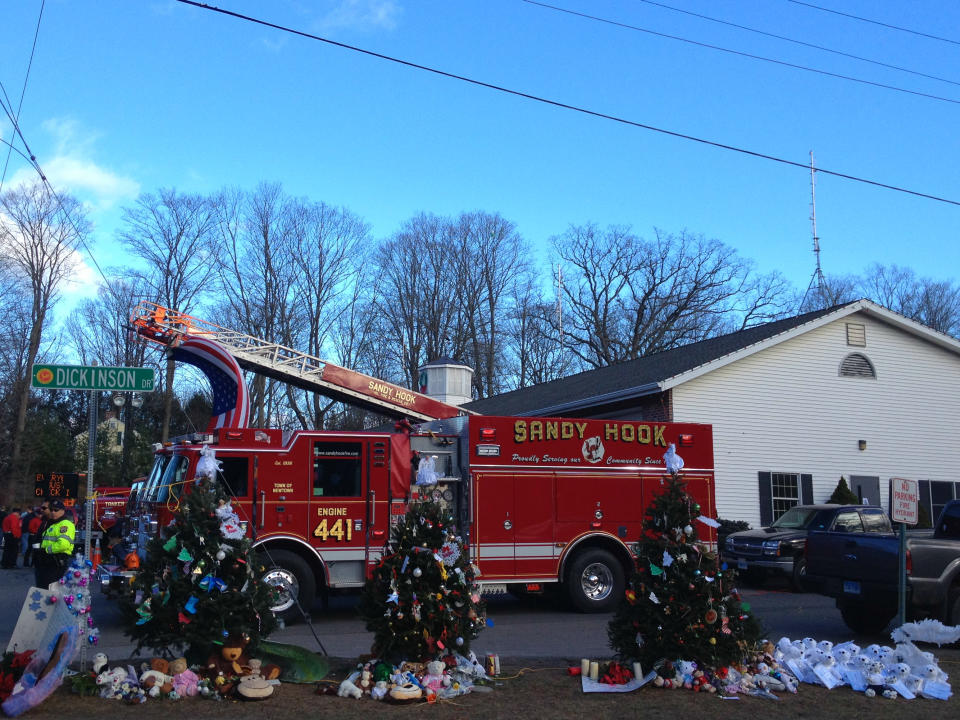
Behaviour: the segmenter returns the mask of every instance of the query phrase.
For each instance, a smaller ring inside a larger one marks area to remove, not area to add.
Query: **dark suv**
[[[889,528],[889,521],[881,508],[869,506],[855,506],[832,504],[814,505],[797,505],[790,509],[768,527],[738,532],[728,535],[721,550],[723,560],[738,570],[747,579],[760,580],[769,571],[781,573],[788,577],[792,588],[798,592],[804,590],[803,581],[806,574],[804,551],[808,532],[812,530],[832,530],[840,510],[856,510],[865,526]]]

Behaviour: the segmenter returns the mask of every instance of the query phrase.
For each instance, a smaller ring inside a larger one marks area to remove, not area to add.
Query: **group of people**
[[[76,533],[76,527],[72,515],[68,515],[62,500],[54,498],[44,501],[32,511],[21,512],[17,507],[4,515],[0,528],[3,533],[3,547],[0,569],[12,569],[17,567],[18,555],[23,554],[23,567],[34,566],[36,587],[46,588],[50,583],[58,581],[66,571],[72,558]]]

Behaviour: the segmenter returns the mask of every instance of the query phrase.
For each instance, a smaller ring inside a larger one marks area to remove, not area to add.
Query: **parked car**
[[[846,625],[855,632],[876,633],[881,632],[896,614],[898,606],[899,538],[892,530],[880,534],[863,531],[853,523],[853,530],[849,525],[811,534],[807,543],[808,580],[823,594],[834,598]],[[954,499],[945,506],[933,530],[907,531],[907,619],[930,617],[948,624],[960,624],[960,501]]]
[[[845,512],[855,512],[859,518],[863,514],[866,523],[877,531],[891,532],[889,521],[881,508],[869,506],[854,506],[834,504],[815,504],[811,505],[796,505],[767,527],[733,533],[727,536],[721,554],[724,561],[736,567],[747,579],[760,580],[769,572],[779,573],[787,577],[794,591],[799,592],[807,589],[805,579],[807,572],[807,565],[804,555],[808,535],[811,530],[828,530],[834,526],[839,515]]]

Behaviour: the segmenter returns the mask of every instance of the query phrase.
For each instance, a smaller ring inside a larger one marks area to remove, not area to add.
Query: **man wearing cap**
[[[37,587],[44,588],[57,581],[65,574],[70,562],[73,552],[76,529],[72,520],[66,516],[64,506],[61,500],[55,498],[43,503],[42,508],[47,507],[46,515],[48,523],[44,530],[38,553],[35,558],[36,577]]]

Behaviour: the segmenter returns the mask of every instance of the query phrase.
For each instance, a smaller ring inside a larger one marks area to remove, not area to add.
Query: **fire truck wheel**
[[[301,619],[305,613],[309,614],[314,603],[316,590],[314,576],[308,564],[297,554],[284,550],[276,550],[263,554],[265,569],[261,581],[275,587],[279,592],[279,600],[270,609],[286,622]]]
[[[567,591],[572,605],[581,612],[607,612],[613,610],[623,595],[625,586],[623,567],[611,553],[605,550],[595,548],[585,550],[574,557],[567,574]]]

